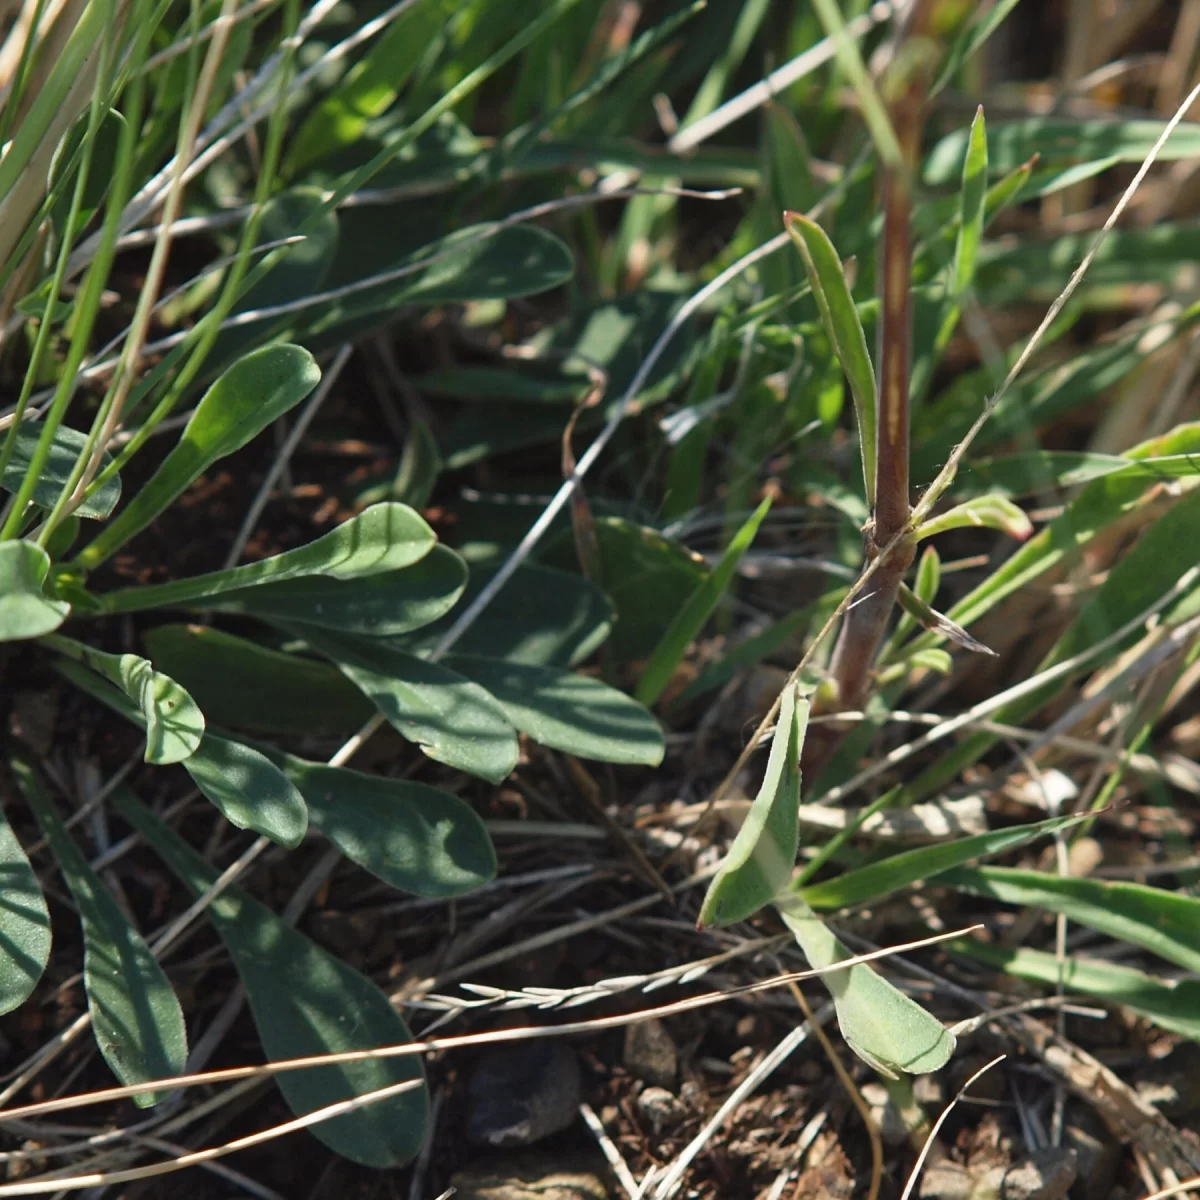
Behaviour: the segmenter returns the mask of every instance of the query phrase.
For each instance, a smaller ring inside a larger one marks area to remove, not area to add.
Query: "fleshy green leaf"
[[[302,841],[307,828],[308,814],[302,795],[277,766],[259,751],[229,739],[206,733],[198,749],[183,764],[202,794],[235,826],[262,834],[287,847],[295,847]]]
[[[79,556],[79,565],[91,570],[147,526],[215,462],[241,448],[311,392],[321,377],[313,356],[301,347],[287,344],[268,346],[240,358],[208,389],[185,428],[178,445],[123,510]]]
[[[51,930],[48,910],[37,878],[2,809],[0,809],[0,877],[4,881],[0,893],[0,1014],[7,1013],[19,1007],[30,995],[44,972],[51,950]]]
[[[831,911],[882,898],[922,880],[929,880],[972,860],[1004,853],[1079,822],[1083,817],[1069,816],[993,831],[954,841],[927,846],[897,854],[823,882],[803,888],[800,894],[808,904],[818,911]]]
[[[894,1078],[901,1072],[918,1075],[938,1070],[948,1062],[955,1049],[956,1039],[939,1021],[877,973],[870,964],[860,963],[839,971],[831,971],[820,977],[832,995],[840,1028],[849,1048],[862,1060],[887,1077]],[[777,898],[776,907],[811,965],[817,969],[828,968],[853,956],[798,895]]]
[[[61,425],[54,434],[48,460],[34,489],[32,499],[39,507],[48,510],[53,508],[63,488],[70,478],[76,463],[87,442],[87,434]],[[24,421],[15,436],[13,453],[5,469],[1,486],[9,492],[17,492],[30,465],[41,434],[41,425]],[[114,475],[74,511],[80,516],[102,520],[110,515],[120,498],[121,486],[119,475]],[[106,453],[102,461],[105,466],[112,460]]]
[[[873,509],[875,493],[877,396],[875,377],[862,324],[845,278],[843,266],[831,241],[819,225],[800,214],[789,212],[784,215],[785,227],[801,254],[824,325],[850,386],[855,405],[868,506]]]
[[[52,599],[45,594],[44,586],[50,567],[49,557],[40,547],[25,541],[13,540],[0,543],[0,642],[26,640],[40,637],[58,628],[70,614],[70,604]]]
[[[465,894],[494,879],[496,869],[495,852],[483,822],[467,803],[450,793],[415,781],[376,777],[345,769],[310,763],[289,755],[279,755],[280,766],[305,797],[311,821],[343,854],[391,886],[423,897],[447,897]]]
[[[133,928],[67,831],[34,768],[18,759],[13,767],[24,794],[47,839],[78,909],[84,940],[84,984],[94,1032],[101,1054],[122,1084],[135,1084],[182,1074],[187,1060],[187,1036],[182,1010],[167,977],[139,933]],[[170,1093],[142,1093],[134,1099],[141,1108],[155,1105]]]
[[[314,649],[333,660],[345,676],[367,695],[390,724],[405,738],[419,745],[431,758],[497,784],[515,768],[520,753],[516,734],[502,707],[482,687],[443,667],[376,640],[296,628]]]
[[[160,625],[145,632],[144,639],[150,658],[186,686],[203,711],[216,725],[265,733],[317,737],[347,737],[372,717],[375,708],[341,673],[324,662],[267,648],[213,628],[191,625]]]
[[[454,552],[439,544],[420,562],[404,569],[351,580],[314,576],[244,589],[199,602],[195,607],[245,614],[276,622],[291,622],[374,638],[405,634],[429,624],[448,613],[457,604],[467,580],[467,567]]]
[[[798,812],[800,793],[800,755],[807,726],[809,703],[800,697],[797,686],[784,691],[762,786],[704,900],[698,920],[698,927],[730,924],[750,917],[786,890],[795,866],[798,844]]]
[[[177,763],[189,757],[199,746],[205,730],[205,716],[188,692],[169,675],[155,670],[150,661],[133,654],[108,654],[67,638],[55,636],[51,643],[54,648],[89,667],[120,688],[137,707],[146,730],[145,762],[161,765]]]
[[[638,700],[645,705],[652,705],[662,693],[693,641],[697,637],[728,588],[741,558],[752,543],[772,503],[772,497],[768,496],[732,538],[719,563],[699,585],[660,640],[642,674],[635,693]]]
[[[224,890],[206,910],[238,969],[268,1061],[379,1048],[411,1042],[411,1035],[402,1018],[376,985],[313,943],[235,886]],[[311,1127],[311,1134],[340,1155],[366,1166],[381,1168],[399,1166],[416,1155],[423,1141],[429,1103],[419,1056],[406,1056],[278,1073],[274,1079],[294,1113],[300,1115],[410,1079],[417,1085],[413,1090]],[[116,807],[197,896],[213,884],[218,872],[122,788],[113,793]]]
[[[925,539],[953,529],[976,527],[986,527],[998,530],[1019,541],[1024,541],[1033,534],[1033,524],[1023,511],[1004,496],[997,494],[988,494],[952,507],[920,525],[915,532],[916,538]]]
[[[100,597],[104,612],[114,613],[193,604],[249,589],[313,576],[343,581],[395,571],[413,565],[427,556],[436,544],[436,536],[419,514],[401,503],[377,504],[307,545],[255,562],[223,571],[158,585],[122,589]]]
[[[483,686],[499,703],[512,724],[539,744],[584,758],[622,764],[656,766],[662,761],[665,745],[661,729],[649,710],[624,694],[594,679],[564,670],[476,656],[453,655],[443,660],[445,665]]]
[[[960,868],[942,875],[939,884],[1022,907],[1036,907],[1063,914],[1071,920],[1128,943],[1139,946],[1194,973],[1200,971],[1200,899],[1140,884],[1055,876],[1040,872],[998,867]]]

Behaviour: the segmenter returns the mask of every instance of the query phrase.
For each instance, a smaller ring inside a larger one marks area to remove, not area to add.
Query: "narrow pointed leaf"
[[[1066,915],[1069,919],[1118,939],[1143,948],[1192,972],[1200,972],[1200,899],[1140,884],[1055,876],[1040,872],[998,867],[959,868],[940,877],[939,884],[1023,907],[1038,907]]]
[[[967,150],[963,168],[960,205],[960,220],[955,247],[952,292],[955,297],[962,296],[972,284],[984,225],[988,167],[986,129],[983,109],[980,105],[970,128]]]
[[[436,536],[421,516],[406,505],[395,503],[377,504],[307,545],[255,562],[223,571],[158,585],[133,587],[109,593],[100,598],[104,611],[111,613],[129,612],[161,607],[187,605],[252,588],[308,577],[349,580],[406,568],[426,557],[436,544]]]
[[[447,656],[445,665],[481,685],[497,700],[514,726],[542,745],[587,759],[624,764],[655,766],[661,762],[665,747],[663,732],[652,714],[635,700],[597,680],[570,671],[475,656]]]
[[[322,949],[234,886],[221,893],[206,911],[237,967],[268,1061],[406,1044],[412,1037],[402,1018],[376,985]],[[279,1073],[274,1080],[295,1114],[302,1115],[331,1104],[412,1079],[414,1090],[311,1127],[310,1132],[338,1154],[364,1165],[379,1168],[399,1166],[416,1155],[422,1145],[428,1113],[428,1097],[419,1056],[407,1056]],[[123,788],[114,793],[115,805],[193,893],[199,895],[213,884],[218,873]]]
[[[500,705],[482,687],[445,668],[378,641],[297,627],[296,633],[306,639],[313,648],[330,659],[376,706],[379,711],[402,736],[420,746],[431,758],[498,784],[512,771],[518,761],[519,747],[515,730]]]
[[[146,730],[145,762],[161,765],[177,763],[189,757],[198,748],[205,729],[204,715],[188,692],[167,674],[156,670],[148,660],[132,654],[108,654],[67,638],[55,637],[52,643],[54,648],[89,667],[120,688],[139,710]]]
[[[1054,954],[1025,947],[1007,947],[964,939],[943,943],[943,949],[960,953],[1015,977],[1057,988],[1060,981],[1067,994],[1085,996],[1105,1003],[1122,1006],[1150,1019],[1161,1028],[1200,1042],[1200,979],[1162,979],[1132,967],[1103,960],[1069,956],[1061,960]]]
[[[197,751],[182,764],[201,792],[234,826],[259,833],[286,847],[296,847],[303,839],[307,828],[308,814],[302,795],[278,767],[259,751],[235,741],[206,733]]]
[[[652,705],[662,693],[692,643],[699,634],[729,586],[739,562],[752,543],[772,503],[772,497],[767,497],[732,538],[719,563],[699,584],[658,643],[640,678],[635,694],[641,704]]]
[[[136,1084],[182,1074],[187,1058],[186,1029],[181,1007],[168,979],[139,933],[133,928],[65,828],[34,768],[19,760],[13,764],[23,792],[53,852],[79,912],[84,942],[84,984],[96,1040],[102,1055],[122,1084]],[[142,1107],[154,1106],[169,1094],[165,1091],[135,1096],[135,1103]]]
[[[820,976],[833,998],[839,1025],[848,1046],[862,1060],[887,1077],[896,1078],[900,1073],[921,1074],[937,1071],[948,1062],[955,1049],[956,1039],[936,1018],[878,974],[870,964],[861,963]],[[801,898],[794,894],[777,899],[775,906],[813,968],[828,968],[853,956]]]
[[[185,428],[178,445],[125,508],[79,556],[80,565],[91,570],[147,526],[215,462],[241,448],[311,392],[321,377],[313,356],[301,347],[283,344],[265,347],[241,358],[208,389]]]
[[[772,742],[763,784],[705,898],[697,926],[725,925],[744,920],[767,905],[788,887],[795,864],[798,845],[798,813],[800,793],[799,760],[808,721],[809,704],[794,686],[783,693],[777,726]]]
[[[784,215],[785,227],[801,254],[823,322],[850,386],[856,410],[868,507],[873,509],[875,491],[877,397],[875,377],[862,324],[845,278],[843,266],[831,241],[819,225],[798,213],[789,212]]]
[[[945,615],[934,609],[919,598],[907,585],[901,584],[898,597],[902,609],[927,631],[935,632],[968,650],[990,656],[995,656],[995,652],[974,638],[964,629]]]
[[[54,435],[48,460],[33,492],[32,501],[43,509],[52,509],[73,471],[79,456],[86,446],[88,435],[61,425]],[[25,421],[15,434],[13,453],[5,469],[0,486],[13,494],[19,490],[32,461],[41,433],[41,425]],[[121,486],[119,475],[114,475],[74,511],[78,516],[104,520],[111,514],[120,498]],[[112,459],[106,454],[102,460],[105,466]]]
[[[44,587],[50,567],[50,559],[44,550],[29,542],[14,540],[0,543],[0,642],[34,639],[57,629],[66,619],[70,612],[70,604],[46,596]]]
[[[51,950],[51,930],[48,910],[37,878],[2,809],[0,809],[0,906],[0,1015],[19,1007],[30,995],[44,972]]]
[[[1006,497],[998,494],[988,494],[960,504],[934,517],[920,525],[915,532],[916,538],[925,539],[953,529],[986,527],[998,530],[1019,541],[1024,541],[1033,534],[1033,525],[1026,513]]]
[[[830,911],[880,899],[921,880],[931,880],[945,872],[972,860],[1002,854],[1077,823],[1084,817],[1067,816],[980,834],[950,842],[929,846],[898,854],[841,875],[833,879],[803,888],[800,893],[808,904],[818,911]]]
[[[372,776],[350,770],[311,763],[289,755],[278,755],[279,764],[305,797],[311,821],[344,855],[393,887],[424,897],[461,896],[493,880],[496,870],[495,850],[482,820],[466,802],[448,792],[413,781]]]

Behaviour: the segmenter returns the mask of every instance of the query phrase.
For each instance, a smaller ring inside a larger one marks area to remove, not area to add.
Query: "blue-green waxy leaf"
[[[615,763],[654,766],[661,762],[665,746],[662,730],[651,713],[635,700],[595,679],[564,670],[476,656],[454,655],[443,660],[445,665],[481,685],[498,701],[512,724],[539,744],[584,758]]]
[[[156,670],[150,662],[134,654],[108,654],[70,639],[55,635],[50,642],[54,648],[89,667],[120,688],[137,708],[146,730],[145,762],[162,765],[181,762],[195,752],[204,733],[205,723],[203,714],[187,691],[168,675]]]
[[[899,1073],[922,1074],[938,1070],[946,1064],[955,1050],[956,1038],[934,1017],[876,972],[870,964],[860,963],[841,970],[828,971],[820,977],[833,998],[840,1028],[850,1050],[881,1074],[895,1079]],[[853,956],[798,895],[793,893],[777,898],[776,908],[814,969],[829,968]]]
[[[414,781],[371,776],[350,770],[311,763],[289,755],[277,755],[279,764],[305,797],[311,821],[346,856],[393,887],[425,897],[447,897],[465,894],[491,881],[497,868],[493,844],[481,819],[467,803],[451,793]]]
[[[499,703],[480,686],[454,672],[375,639],[333,634],[297,625],[295,632],[337,665],[344,675],[363,691],[393,727],[432,758],[497,784],[517,766],[519,746],[514,728]]]
[[[635,695],[642,704],[651,705],[657,700],[670,681],[677,667],[728,589],[741,558],[751,545],[772,504],[773,498],[768,496],[738,530],[730,542],[716,567],[702,580],[658,643],[639,680]]]
[[[724,925],[744,920],[772,902],[788,886],[794,869],[798,844],[798,813],[800,793],[799,760],[809,713],[808,701],[800,698],[796,686],[784,691],[763,784],[705,898],[698,921],[698,926]]]
[[[62,624],[70,613],[70,604],[46,596],[44,587],[50,567],[49,557],[43,549],[29,542],[12,540],[0,544],[0,642],[34,639],[51,632]]]
[[[215,725],[264,733],[316,737],[347,738],[373,716],[374,708],[356,687],[327,662],[268,648],[209,626],[167,624],[147,630],[143,638],[151,659],[183,684]]]
[[[31,993],[44,972],[51,950],[51,931],[48,910],[36,876],[4,813],[0,810],[0,948],[0,1015],[19,1007]]]
[[[139,933],[134,929],[67,831],[34,768],[18,759],[13,767],[24,794],[47,839],[78,909],[84,939],[84,984],[96,1040],[102,1055],[121,1083],[127,1085],[168,1078],[183,1073],[187,1056],[187,1035],[182,1010],[167,977]],[[160,1102],[169,1092],[139,1094],[134,1101],[143,1108]]]
[[[148,525],[214,463],[240,449],[312,391],[321,375],[312,354],[297,345],[271,345],[243,356],[218,378],[204,395],[183,432],[179,443],[126,507],[79,556],[79,565],[91,570]]]
[[[785,213],[785,226],[802,257],[826,332],[833,344],[853,397],[859,430],[861,453],[868,506],[873,509],[875,495],[877,398],[875,377],[862,325],[845,277],[843,266],[831,241],[819,225],[798,213]]]
[[[158,585],[129,588],[109,593],[100,598],[104,612],[115,613],[184,605],[203,606],[203,602],[271,585],[313,577],[341,581],[369,577],[410,567],[425,558],[436,545],[436,536],[418,512],[400,503],[377,504],[307,545],[262,560],[226,570]]]
[[[268,1061],[373,1049],[411,1042],[409,1030],[384,993],[369,980],[322,949],[234,886],[221,893],[206,910],[239,972]],[[413,1090],[310,1127],[310,1132],[337,1153],[357,1163],[376,1168],[396,1167],[411,1159],[421,1147],[428,1115],[428,1097],[419,1056],[404,1056],[278,1073],[274,1079],[292,1110],[299,1115],[408,1080],[415,1082]],[[178,836],[121,788],[113,795],[116,807],[197,896],[210,887],[218,875]]]
[[[235,826],[262,834],[287,847],[295,847],[301,842],[307,829],[308,813],[301,793],[274,763],[259,751],[235,741],[206,733],[198,749],[183,764],[202,794]]]
[[[295,623],[376,638],[405,634],[425,626],[447,614],[459,600],[467,581],[467,566],[454,552],[439,544],[420,562],[404,569],[352,580],[314,576],[240,590],[197,602],[193,607],[248,614],[267,621]]]
[[[55,432],[47,462],[33,492],[32,501],[43,509],[52,509],[73,471],[80,454],[86,445],[88,435],[61,425]],[[15,434],[13,453],[5,469],[0,486],[12,493],[18,492],[33,458],[41,433],[41,425],[25,421]],[[104,520],[110,515],[120,498],[121,486],[119,475],[114,475],[74,511],[78,516]],[[112,460],[106,453],[102,461],[105,466]]]

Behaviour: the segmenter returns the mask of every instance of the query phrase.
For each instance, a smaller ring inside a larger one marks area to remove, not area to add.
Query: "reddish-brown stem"
[[[881,310],[878,359],[878,407],[875,511],[864,533],[864,556],[867,563],[909,525],[909,391],[911,348],[911,231],[912,181],[917,169],[928,60],[913,40],[900,45],[890,74],[882,81],[892,126],[901,150],[901,162],[884,168],[882,197],[884,220],[880,270]],[[826,712],[860,709],[867,698],[874,659],[889,622],[903,577],[915,557],[915,543],[903,540],[877,569],[868,590],[845,615],[830,665],[833,694],[821,697],[817,707]],[[840,736],[827,727],[829,736],[811,738],[805,752],[805,765],[810,771],[823,763]],[[927,38],[935,0],[917,0],[909,39]]]

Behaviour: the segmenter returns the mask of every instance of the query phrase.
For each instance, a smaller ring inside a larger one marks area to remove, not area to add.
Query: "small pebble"
[[[675,1084],[678,1068],[678,1053],[674,1042],[665,1025],[660,1020],[649,1020],[627,1026],[624,1041],[623,1061],[625,1066],[634,1077],[659,1088],[670,1088]]]
[[[637,1096],[636,1103],[638,1111],[651,1125],[656,1136],[665,1128],[675,1124],[683,1117],[685,1110],[679,1099],[669,1091],[660,1087],[647,1087]]]

